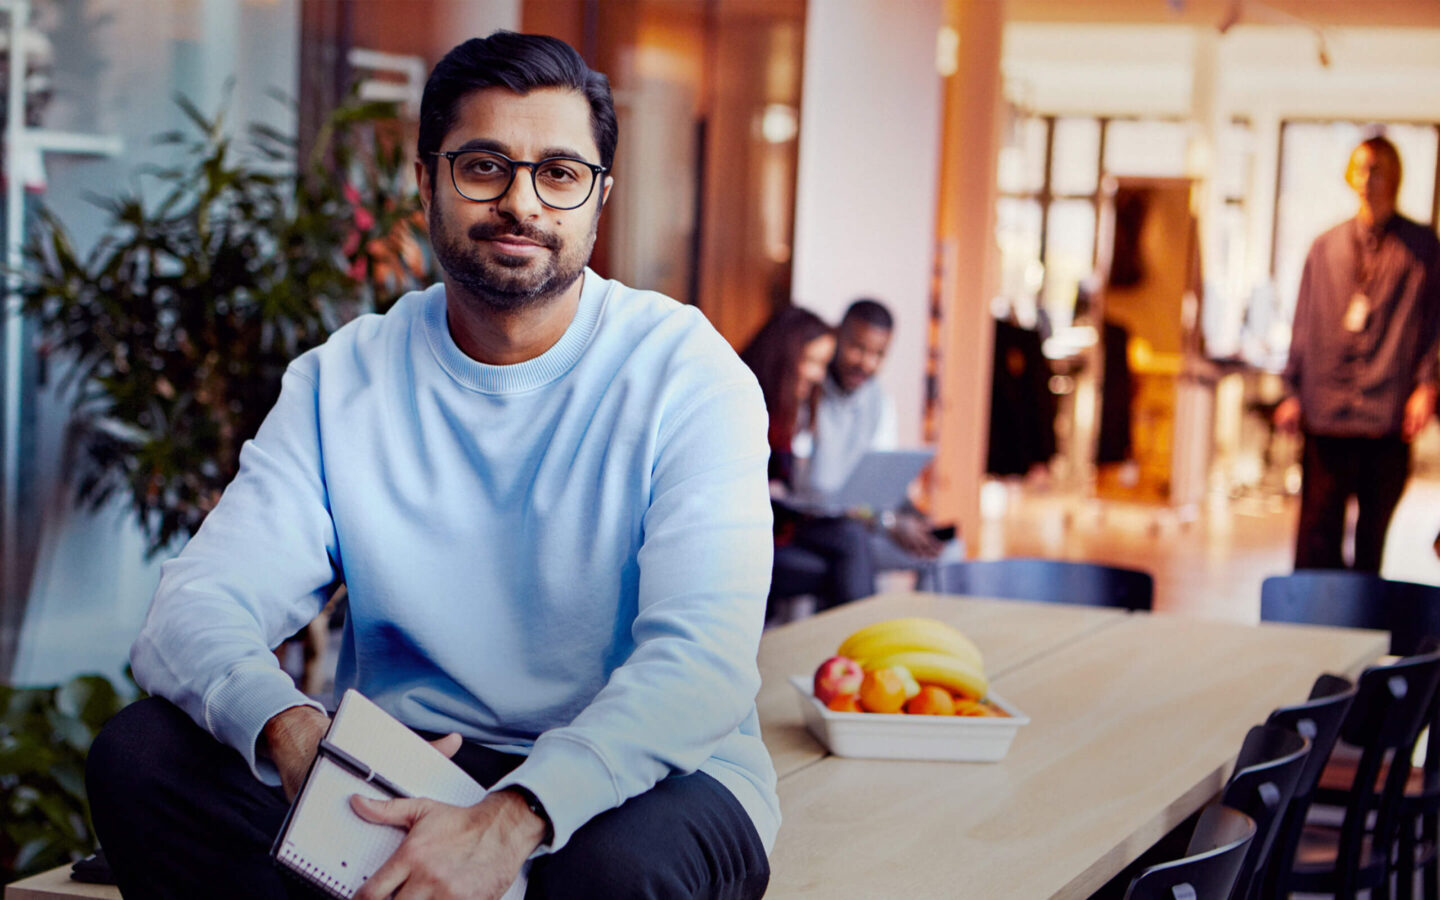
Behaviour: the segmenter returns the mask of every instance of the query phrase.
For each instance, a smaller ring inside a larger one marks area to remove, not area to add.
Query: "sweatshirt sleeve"
[[[242,447],[239,472],[193,538],[177,557],[163,564],[161,580],[142,629],[130,652],[136,681],[148,691],[171,701],[220,741],[238,750],[261,781],[278,785],[278,775],[270,762],[256,758],[256,743],[267,720],[285,709],[302,704],[325,710],[305,696],[280,667],[272,649],[316,616],[336,575],[336,538],[329,512],[319,452],[315,384],[296,370],[297,361],[283,378],[281,395],[254,438]]]
[[[527,760],[494,787],[521,784],[540,798],[555,827],[550,851],[563,847],[575,830],[596,815],[646,791],[669,774],[694,772],[753,711],[760,682],[757,655],[770,579],[773,549],[767,479],[767,417],[760,391],[753,379],[706,388],[660,429],[641,550],[638,610],[632,629],[635,651],[570,725],[541,734]]]

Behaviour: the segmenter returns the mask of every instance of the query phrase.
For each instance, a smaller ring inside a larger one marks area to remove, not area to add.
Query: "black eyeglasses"
[[[587,201],[601,175],[608,171],[607,167],[596,165],[571,157],[551,157],[535,162],[514,160],[498,152],[483,150],[461,150],[457,151],[432,151],[431,155],[446,158],[450,163],[453,186],[462,197],[475,202],[489,202],[503,197],[511,187],[518,167],[529,168],[535,194],[545,205],[558,210],[577,209]]]

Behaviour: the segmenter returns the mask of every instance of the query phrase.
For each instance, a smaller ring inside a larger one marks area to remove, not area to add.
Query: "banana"
[[[919,683],[940,685],[954,692],[976,699],[984,698],[988,691],[988,680],[983,671],[956,656],[940,652],[915,650],[896,652],[880,656],[871,657],[860,662],[866,671],[904,665]]]
[[[943,621],[920,617],[903,617],[871,624],[852,633],[839,647],[836,654],[857,660],[867,669],[866,660],[876,656],[909,651],[923,651],[947,654],[956,657],[977,671],[984,672],[983,659],[977,646],[957,628]]]

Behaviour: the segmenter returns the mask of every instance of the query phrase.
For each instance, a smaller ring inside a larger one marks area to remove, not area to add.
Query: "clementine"
[[[892,669],[884,668],[866,672],[859,691],[859,701],[864,710],[873,713],[899,713],[903,707],[906,700],[904,679]]]
[[[905,711],[910,714],[927,715],[955,715],[954,707],[955,702],[950,693],[943,687],[935,685],[922,685],[918,694],[906,702]]]
[[[854,693],[837,695],[831,698],[826,704],[827,708],[836,712],[864,712],[858,703],[858,698]]]

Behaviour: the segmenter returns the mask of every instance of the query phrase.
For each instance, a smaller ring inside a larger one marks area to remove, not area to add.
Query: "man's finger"
[[[386,900],[404,885],[410,874],[407,866],[392,857],[366,881],[360,891],[355,894],[354,900]]]
[[[409,829],[423,812],[425,801],[420,799],[375,800],[360,794],[353,794],[350,799],[351,809],[364,820],[375,823],[400,826]]]
[[[441,753],[448,758],[453,757],[463,744],[463,739],[459,733],[452,732],[444,737],[430,742]]]

